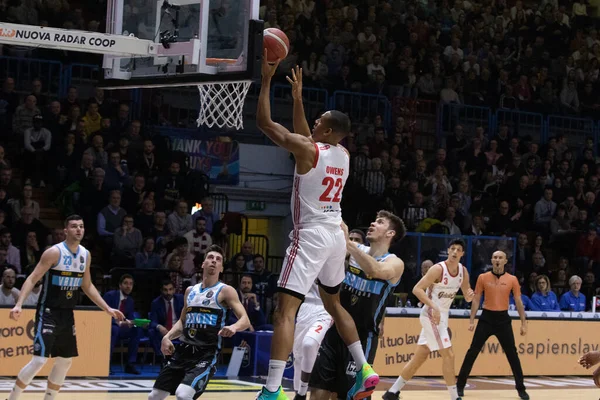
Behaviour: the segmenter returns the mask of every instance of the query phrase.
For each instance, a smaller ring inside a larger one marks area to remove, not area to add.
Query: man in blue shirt
[[[582,279],[578,276],[574,274],[569,280],[570,291],[564,293],[561,297],[559,303],[561,310],[577,312],[582,312],[586,310],[586,298],[584,294],[580,293],[582,283]]]
[[[525,294],[521,294],[521,296],[522,302],[526,311],[531,311],[531,302],[530,298],[526,295]],[[513,294],[511,292],[509,299],[509,310],[513,311],[516,310],[516,306]]]

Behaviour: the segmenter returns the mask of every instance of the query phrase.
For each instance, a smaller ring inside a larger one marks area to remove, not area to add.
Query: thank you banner
[[[189,159],[189,168],[200,171],[210,177],[210,184],[236,185],[239,183],[239,145],[237,141],[225,142],[213,140],[206,140],[200,139],[197,132],[190,132],[188,133],[163,131],[163,135],[169,138],[172,151],[179,151],[188,155]]]

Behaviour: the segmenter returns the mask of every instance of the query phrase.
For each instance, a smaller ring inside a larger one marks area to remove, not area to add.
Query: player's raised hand
[[[262,75],[263,79],[271,79],[275,73],[278,67],[281,60],[279,59],[274,63],[269,63],[267,60],[268,52],[266,48],[265,48],[263,53],[262,70]]]
[[[20,306],[14,306],[11,310],[9,315],[10,317],[10,319],[12,319],[16,321],[20,318],[22,311],[22,307]]]
[[[166,336],[162,338],[161,345],[161,352],[166,356],[171,355],[173,354],[175,349],[173,344],[171,340],[169,340]]]
[[[291,70],[292,77],[288,76],[285,77],[292,86],[292,97],[297,100],[302,100],[302,68],[297,66]]]
[[[106,312],[118,321],[122,321],[125,320],[125,317],[122,312],[116,309],[110,308],[106,311]]]
[[[231,326],[225,326],[224,328],[219,331],[218,335],[224,337],[232,337],[237,331],[235,327]]]
[[[593,351],[587,353],[580,357],[578,361],[580,365],[582,365],[584,368],[588,369],[597,364],[600,362],[600,351]]]

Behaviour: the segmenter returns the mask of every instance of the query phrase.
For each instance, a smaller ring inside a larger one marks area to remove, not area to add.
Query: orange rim
[[[206,63],[210,65],[219,64],[234,64],[238,61],[237,59],[217,58],[207,58],[206,61]]]

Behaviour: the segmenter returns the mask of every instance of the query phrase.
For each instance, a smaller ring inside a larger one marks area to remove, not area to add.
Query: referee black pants
[[[518,391],[525,390],[523,374],[515,343],[515,340],[512,328],[512,321],[507,311],[490,311],[484,309],[477,325],[471,345],[465,357],[457,379],[457,387],[464,388],[475,361],[484,345],[490,336],[495,335],[505,353],[515,378],[516,388]]]

